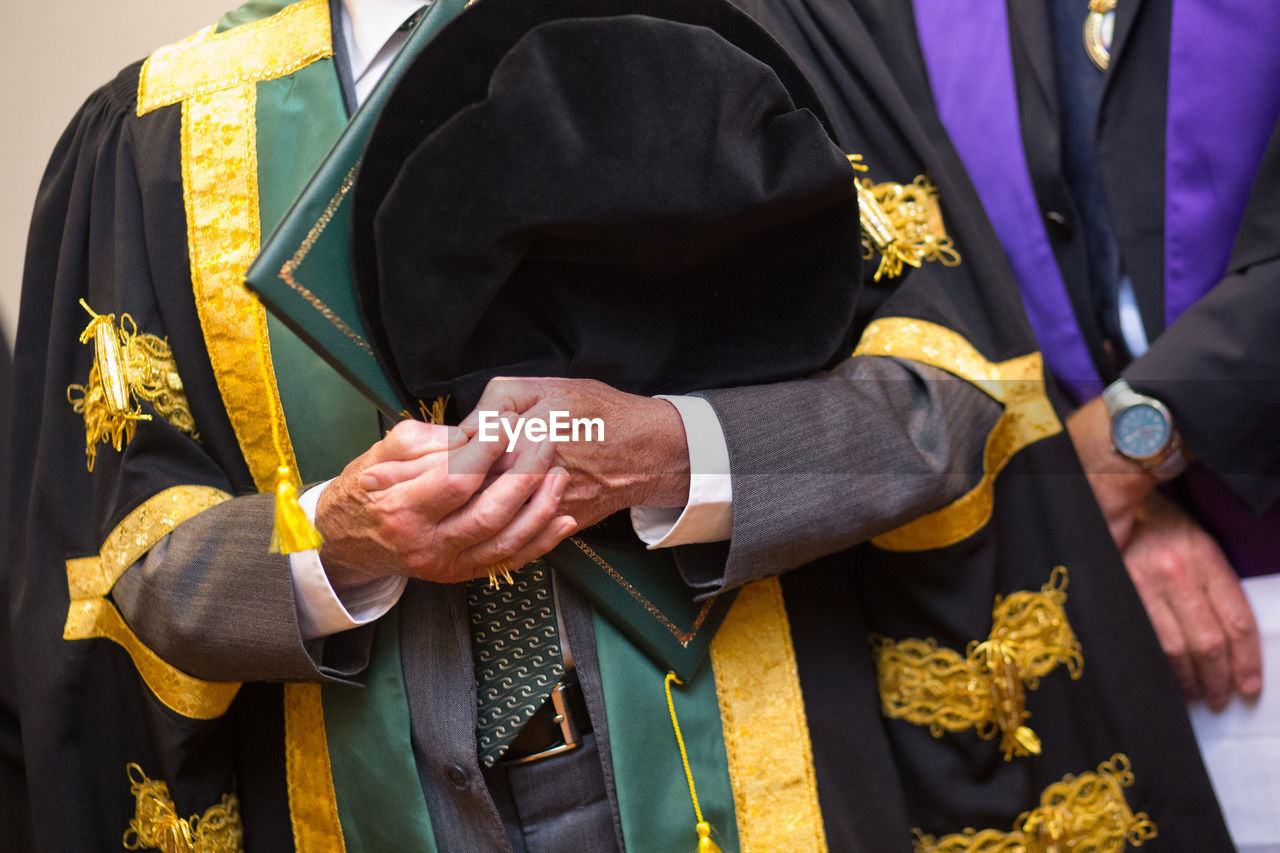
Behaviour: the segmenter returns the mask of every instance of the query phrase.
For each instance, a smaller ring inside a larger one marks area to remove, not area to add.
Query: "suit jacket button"
[[[1054,210],[1049,210],[1044,215],[1049,236],[1058,240],[1067,241],[1071,239],[1073,232],[1072,222],[1067,214]]]
[[[468,787],[468,779],[466,771],[460,765],[451,765],[446,770],[446,776],[451,783],[456,787],[460,789],[464,789]]]

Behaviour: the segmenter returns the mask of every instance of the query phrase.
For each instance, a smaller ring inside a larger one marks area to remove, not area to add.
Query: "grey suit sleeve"
[[[728,558],[722,572],[707,561],[680,561],[687,582],[703,591],[731,588],[796,567],[869,539],[954,500],[976,484],[981,475],[981,457],[986,438],[1001,413],[1001,406],[973,385],[940,370],[905,360],[865,356],[847,359],[829,376],[780,384],[702,392],[721,421],[729,453],[733,492],[733,526]]]
[[[127,623],[149,648],[184,672],[202,679],[224,681],[271,680],[348,681],[367,666],[372,642],[372,625],[305,644],[299,630],[288,556],[268,553],[274,514],[274,495],[263,494],[235,498],[212,508],[179,525],[119,578],[111,594]]]

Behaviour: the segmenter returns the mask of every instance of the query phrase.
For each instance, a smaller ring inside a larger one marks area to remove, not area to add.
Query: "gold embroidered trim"
[[[778,578],[767,578],[742,588],[710,647],[742,851],[787,851],[793,853],[828,850],[818,796],[812,749],[785,604]]]
[[[193,289],[205,342],[225,408],[258,491],[271,491],[280,483],[297,487],[297,465],[288,437],[271,361],[265,309],[243,286],[244,273],[259,249],[260,233],[256,138],[256,82],[290,74],[315,60],[332,55],[326,0],[304,0],[266,19],[214,35],[208,30],[149,59],[139,80],[139,115],[169,103],[182,102],[181,140],[183,188]],[[345,850],[328,759],[318,685],[285,685],[287,777],[295,845],[299,853],[328,853]]]
[[[586,543],[577,537],[570,537],[570,541],[603,570],[636,601],[640,604],[664,626],[682,646],[686,647],[697,635],[702,625],[714,604],[716,597],[709,598],[704,603],[690,629],[686,631],[680,628],[654,604],[653,604],[620,573]]]
[[[363,352],[372,357],[375,355],[371,345],[311,290],[296,280],[294,274],[330,223],[353,186],[361,162],[357,161],[327,204],[321,216],[311,227],[295,253],[281,268],[278,274],[283,281]]]
[[[137,114],[141,116],[155,109],[189,99],[289,75],[316,60],[332,56],[330,24],[327,2],[323,0],[305,0],[287,7],[272,16],[218,33],[211,26],[180,42],[158,49],[144,64],[139,78]]]
[[[922,320],[895,317],[876,320],[866,328],[854,354],[904,358],[945,370],[975,385],[1005,406],[1002,414],[989,435],[984,450],[982,478],[974,488],[946,506],[872,539],[872,543],[883,550],[914,551],[944,547],[968,538],[987,524],[994,508],[994,480],[1011,458],[1026,446],[1061,432],[1063,427],[1045,393],[1042,359],[1038,352],[1000,362],[990,362],[964,338],[948,328]]]
[[[154,495],[126,516],[107,536],[98,556],[68,560],[67,567],[70,594],[73,599],[107,595],[122,573],[145,554],[158,541],[183,522],[208,509],[229,499],[231,495],[212,487],[189,485],[172,487]]]
[[[202,486],[177,486],[155,495],[125,517],[108,536],[98,556],[66,560],[66,567],[70,602],[63,638],[69,641],[94,638],[110,639],[125,649],[144,681],[160,701],[176,713],[198,719],[210,719],[224,714],[239,689],[239,683],[205,681],[191,677],[167,663],[143,644],[126,624],[116,608],[106,597],[125,570],[144,555],[156,542],[186,520],[230,498],[224,491]]]
[[[190,260],[196,304],[205,342],[224,405],[258,491],[274,490],[279,468],[288,468],[297,486],[297,463],[287,441],[277,442],[276,435],[286,435],[283,412],[272,368],[265,309],[243,286],[243,275],[258,250],[260,235],[255,116],[256,92],[251,85],[185,100],[182,119],[182,159]]]
[[[179,818],[166,783],[149,779],[138,764],[130,763],[125,770],[131,783],[130,792],[135,798],[135,815],[124,834],[123,845],[127,850],[160,850],[166,853],[243,853],[243,827],[239,811],[238,799],[235,794],[224,794],[219,803],[210,807],[200,816],[193,815],[188,818]]]
[[[1051,784],[1041,795],[1039,808],[1018,815],[1012,831],[966,829],[963,833],[947,835],[939,839],[916,831],[915,853],[1066,853],[1070,851],[1088,851],[1092,853],[1119,853],[1129,845],[1139,847],[1157,835],[1157,827],[1145,812],[1133,813],[1122,790],[1132,785],[1135,778],[1126,755],[1117,753],[1097,768],[1078,777],[1068,774],[1062,781]]]
[[[76,413],[84,415],[86,426],[86,450],[88,471],[93,471],[98,443],[111,444],[118,453],[133,439],[137,421],[152,419],[138,407],[138,400],[150,401],[158,413],[173,426],[198,440],[194,420],[167,340],[139,332],[136,323],[128,313],[122,314],[117,328],[114,314],[99,315],[80,299],[92,319],[79,338],[81,343],[94,342],[94,357],[87,385],[71,384],[67,390],[67,398]]]
[[[1030,716],[1025,707],[1025,690],[1036,690],[1040,679],[1061,664],[1066,665],[1072,679],[1080,679],[1083,665],[1082,651],[1064,609],[1068,579],[1066,567],[1058,566],[1038,592],[1018,591],[1005,598],[997,594],[993,608],[993,626],[986,641],[971,641],[964,656],[951,649],[938,647],[934,638],[895,640],[876,635],[871,637],[883,713],[888,717],[928,726],[933,737],[973,728],[981,738],[990,739],[999,731],[1005,759],[1040,753],[1040,739],[1024,723]]]
[[[286,768],[288,797],[295,849],[299,853],[342,853],[346,849],[339,818],[328,750],[320,684],[289,683],[284,686]]]
[[[921,175],[908,185],[889,182],[874,184],[869,178],[855,179],[855,186],[858,197],[864,259],[872,259],[878,251],[881,257],[873,280],[878,282],[885,276],[892,278],[902,275],[904,265],[920,268],[925,261],[939,262],[946,266],[957,266],[962,260],[946,232],[936,188],[926,176]],[[851,166],[857,171],[864,172],[869,168],[862,163],[862,155],[847,155]]]
[[[63,634],[65,640],[104,638],[117,643],[128,653],[144,682],[162,703],[182,716],[198,719],[213,719],[225,713],[240,687],[240,683],[203,681],[188,675],[167,663],[143,644],[128,626],[110,601],[101,597],[72,600]]]
[[[183,102],[181,148],[189,249],[195,299],[203,333],[220,392],[242,452],[259,491],[273,491],[278,485],[298,486],[297,469],[274,377],[264,308],[243,286],[243,275],[259,248],[260,234],[256,139],[256,86],[252,83],[192,95]],[[345,849],[328,760],[318,685],[285,685],[287,780],[295,845],[298,853],[338,853]],[[329,52],[327,11],[323,0],[308,0],[291,8],[294,14],[324,16],[323,30],[311,30],[312,37],[324,39],[323,51],[301,51],[286,67],[290,72]],[[257,28],[265,38],[272,23],[291,11],[286,9]],[[254,24],[228,31],[229,37]]]

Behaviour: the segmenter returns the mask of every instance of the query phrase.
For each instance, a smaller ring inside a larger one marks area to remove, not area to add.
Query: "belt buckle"
[[[567,687],[561,681],[553,687],[549,697],[554,712],[553,721],[559,726],[563,743],[529,755],[501,762],[512,765],[527,764],[575,749],[581,745],[579,732],[563,694]]]

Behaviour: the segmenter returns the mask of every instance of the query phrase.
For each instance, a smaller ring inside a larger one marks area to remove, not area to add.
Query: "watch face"
[[[1140,460],[1154,456],[1164,449],[1170,439],[1170,424],[1168,418],[1155,407],[1147,404],[1138,404],[1123,410],[1112,424],[1112,435],[1116,448],[1127,457]]]

